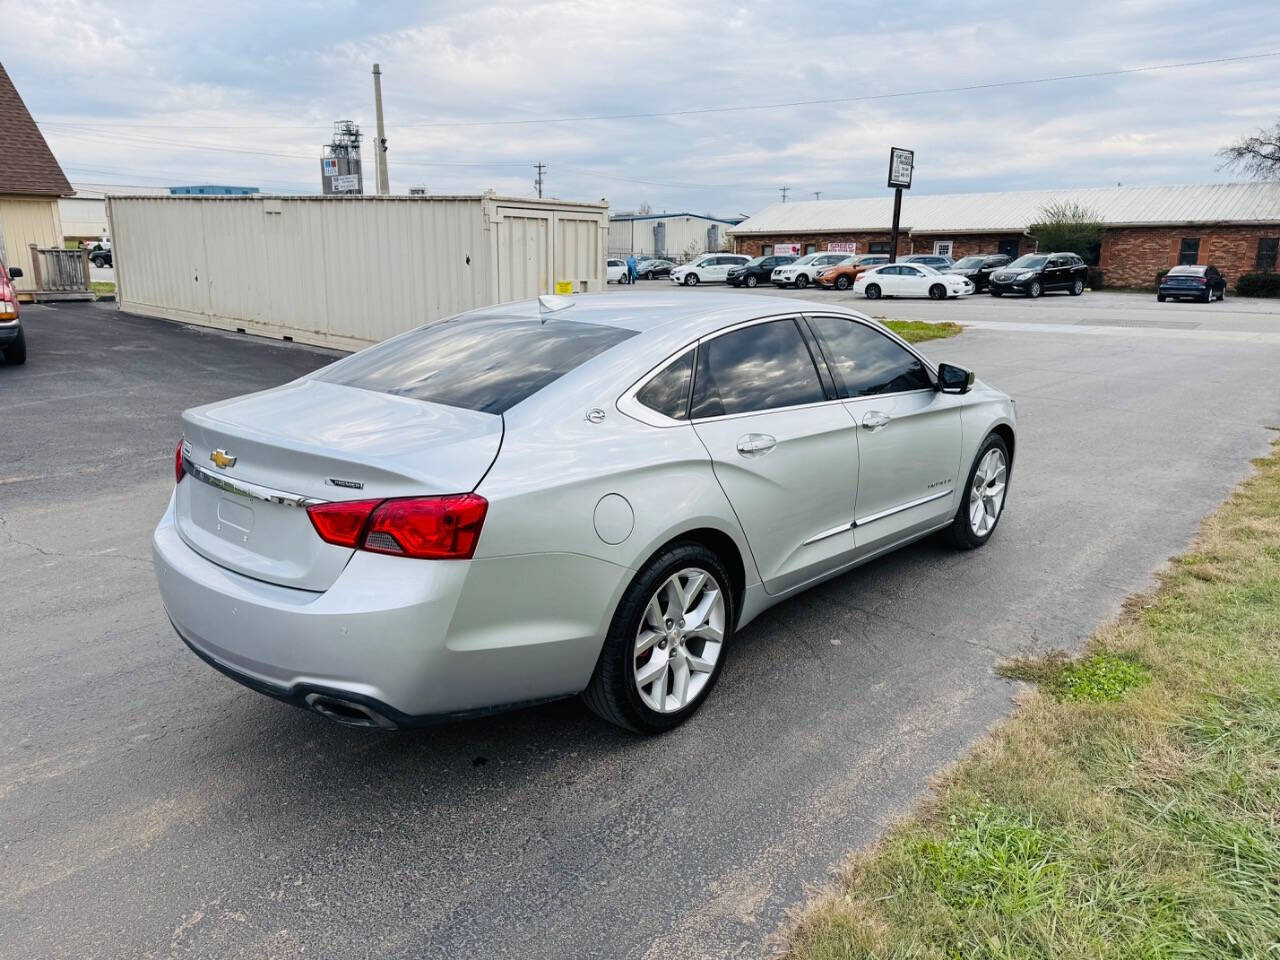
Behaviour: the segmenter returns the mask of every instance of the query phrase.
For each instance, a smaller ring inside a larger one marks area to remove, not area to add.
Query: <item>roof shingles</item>
[[[0,64],[0,194],[47,196],[70,196],[74,191],[2,64]]]

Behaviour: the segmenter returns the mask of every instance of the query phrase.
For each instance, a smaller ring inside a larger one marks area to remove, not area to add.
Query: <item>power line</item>
[[[519,119],[468,121],[438,121],[398,124],[398,128],[423,128],[531,125],[537,124],[662,118],[810,106],[865,102],[1036,85],[1077,80],[1102,78],[1211,65],[1252,61],[1280,57],[1280,51],[1262,53],[1050,76],[845,97],[734,105],[682,110]],[[246,124],[228,125],[194,124],[132,124],[125,121],[85,122],[38,121],[40,126],[123,127],[166,129],[314,129],[322,124]]]

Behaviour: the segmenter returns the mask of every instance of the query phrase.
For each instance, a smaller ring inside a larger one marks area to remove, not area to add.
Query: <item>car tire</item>
[[[758,278],[754,275],[748,275],[745,280],[746,286],[753,289],[758,285]]]
[[[945,299],[947,295],[945,287],[940,284],[935,284],[930,287],[928,292],[931,299],[940,300]]]
[[[866,298],[872,300],[878,300],[881,296],[881,289],[879,285],[873,283],[866,286],[864,293]]]
[[[26,348],[24,331],[20,328],[17,338],[0,352],[0,357],[7,365],[23,365],[26,361]]]
[[[616,609],[589,685],[581,695],[586,706],[604,720],[640,734],[657,734],[672,729],[687,720],[707,698],[720,674],[737,617],[737,601],[730,577],[719,556],[701,544],[683,540],[664,548],[641,569],[623,594]],[[686,637],[677,626],[676,595],[668,585],[677,580],[684,592],[697,574],[706,578],[687,599],[681,613],[688,614],[707,603],[708,636]],[[665,662],[666,668],[649,683],[643,682],[646,670],[660,669]],[[663,710],[655,709],[654,701],[659,695],[668,706]],[[695,660],[711,669],[694,669]],[[679,686],[682,676],[686,686],[682,697]],[[661,695],[655,692],[660,681],[663,688]],[[719,641],[711,639],[718,631]]]
[[[1164,294],[1157,294],[1157,302],[1161,303],[1165,302],[1167,298]]]
[[[1003,513],[1011,471],[1011,456],[1005,440],[998,433],[991,433],[982,443],[967,475],[966,483],[960,492],[960,501],[948,535],[955,547],[966,550],[979,548],[990,540]],[[999,483],[998,496],[986,496]]]
[[[991,289],[987,292],[993,297],[1001,297],[1003,294],[1003,292],[995,289]]]
[[[802,290],[806,288],[809,282],[808,276],[800,272],[795,279],[795,286],[797,290]]]
[[[1072,296],[1081,296],[1084,290],[1084,283],[1080,279],[1076,279],[1069,291]]]
[[[842,275],[837,277],[834,285],[837,290],[846,291],[850,288],[851,284],[850,278],[846,275]]]
[[[1033,281],[1027,290],[1027,295],[1031,298],[1039,298],[1043,291],[1043,289],[1039,281]]]
[[[684,285],[689,286],[695,286],[699,283],[700,279],[696,273],[691,272],[686,274],[683,280]]]

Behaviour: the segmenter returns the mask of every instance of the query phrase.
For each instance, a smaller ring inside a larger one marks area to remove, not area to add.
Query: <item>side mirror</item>
[[[938,367],[938,388],[941,392],[948,393],[962,394],[967,393],[974,383],[975,377],[972,371],[946,363],[941,363]]]
[[[19,267],[13,267],[8,270],[9,275],[11,279],[16,279],[20,278],[24,275],[23,270]]]

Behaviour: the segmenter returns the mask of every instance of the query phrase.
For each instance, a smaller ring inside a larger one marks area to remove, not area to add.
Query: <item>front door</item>
[[[936,391],[931,373],[916,355],[872,326],[844,317],[814,315],[810,318],[849,414],[858,426],[859,472],[855,503],[855,541],[858,554],[873,553],[923,530],[940,524],[955,513],[961,443],[960,397]]]
[[[796,318],[761,321],[700,342],[691,411],[694,428],[712,458],[715,475],[739,520],[767,592],[778,595],[848,561],[854,548],[852,525],[859,456],[856,428],[839,399],[829,398]]]

